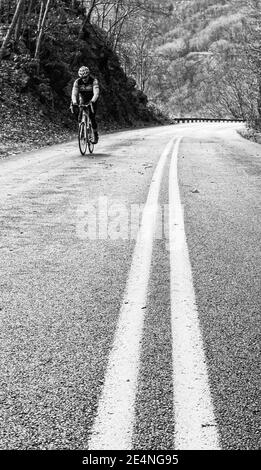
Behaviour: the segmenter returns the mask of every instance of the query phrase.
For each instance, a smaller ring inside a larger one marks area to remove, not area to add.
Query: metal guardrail
[[[177,118],[173,117],[173,121],[180,123],[199,122],[232,122],[230,123],[236,122],[240,122],[244,123],[246,121],[242,119],[237,119],[219,118]]]

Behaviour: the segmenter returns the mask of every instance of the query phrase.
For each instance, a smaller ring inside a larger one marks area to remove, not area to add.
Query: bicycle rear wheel
[[[78,137],[79,148],[82,155],[85,155],[87,150],[88,143],[88,139],[86,126],[85,122],[81,122],[79,126]]]

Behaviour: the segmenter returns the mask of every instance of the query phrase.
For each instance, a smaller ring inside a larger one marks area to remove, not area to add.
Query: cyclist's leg
[[[93,109],[93,113],[91,109],[90,110],[90,118],[94,133],[95,144],[96,143],[98,142],[98,127],[96,119],[97,107],[97,102],[93,103],[92,102]]]
[[[92,126],[94,130],[98,130],[98,127],[96,119],[97,109],[97,101],[93,103],[92,102],[93,112],[92,112],[91,108],[90,111],[90,116],[92,124]]]

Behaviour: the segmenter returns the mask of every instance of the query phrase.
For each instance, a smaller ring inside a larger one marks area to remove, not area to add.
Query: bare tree
[[[17,46],[20,38],[23,22],[24,13],[25,7],[25,3],[27,2],[23,2],[19,16],[16,24],[15,31],[15,36],[14,34],[15,42],[15,46]]]
[[[40,48],[43,35],[44,31],[45,23],[46,23],[47,15],[51,0],[46,0],[44,12],[42,18],[41,17],[41,11],[40,14],[40,18],[39,31],[36,43],[36,47],[35,54],[34,58],[39,61]]]
[[[90,23],[91,21],[92,14],[96,6],[97,2],[97,0],[91,0],[89,8],[86,15],[86,21]]]
[[[15,12],[11,23],[9,27],[6,35],[3,41],[0,51],[0,62],[4,56],[5,50],[11,38],[13,32],[17,24],[24,7],[24,4],[25,0],[18,0]]]

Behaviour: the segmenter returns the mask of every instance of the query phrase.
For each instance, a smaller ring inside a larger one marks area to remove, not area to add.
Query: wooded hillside
[[[164,118],[147,107],[147,97],[136,85],[135,79],[127,76],[115,51],[112,40],[91,17],[92,11],[85,2],[76,0],[0,0],[0,80],[1,142],[9,146],[10,134],[21,143],[30,139],[44,143],[53,141],[52,134],[57,135],[63,133],[66,138],[71,130],[76,128],[69,112],[70,98],[73,81],[77,78],[78,67],[87,64],[100,83],[100,92],[98,119],[103,129],[111,129],[117,126],[130,126],[144,123],[163,122]],[[13,132],[14,120],[16,132]],[[115,17],[115,23],[120,18]]]
[[[167,30],[160,40],[155,38],[154,45],[158,59],[158,64],[155,68],[155,73],[150,83],[151,96],[157,102],[164,103],[167,109],[183,116],[195,115],[243,118],[256,128],[261,128],[261,0],[187,0],[185,1],[173,1],[173,13],[166,26]]]

